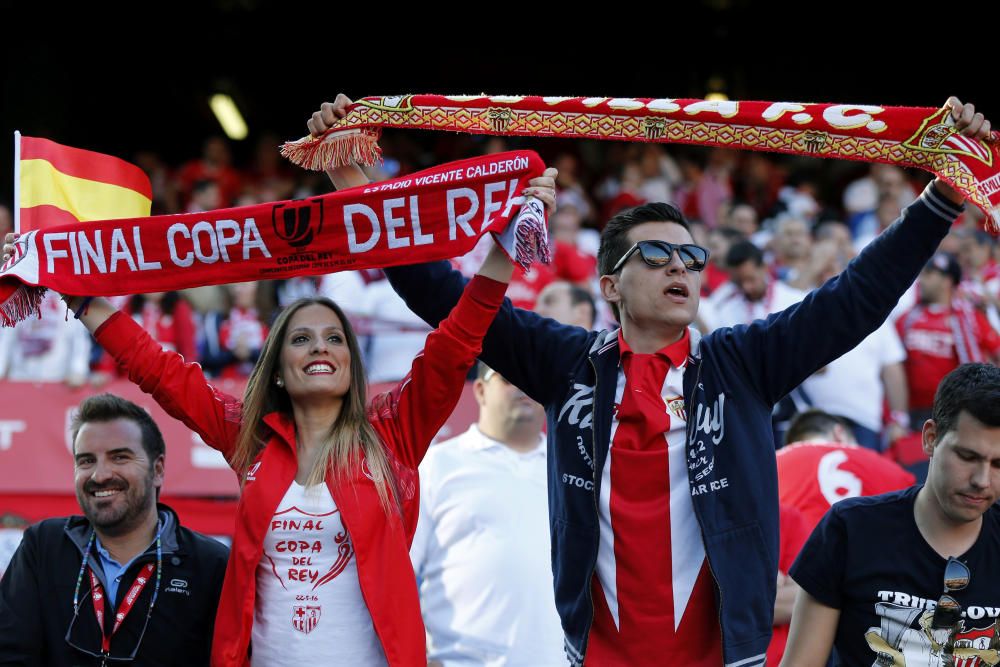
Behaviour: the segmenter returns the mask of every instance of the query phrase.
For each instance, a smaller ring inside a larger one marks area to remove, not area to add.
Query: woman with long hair
[[[417,465],[460,397],[467,372],[481,350],[481,342],[502,300],[513,269],[505,254],[495,246],[449,316],[428,337],[423,352],[414,359],[410,374],[392,390],[367,402],[363,359],[350,323],[336,304],[322,297],[301,299],[284,310],[272,326],[241,401],[209,385],[200,367],[156,343],[137,323],[102,298],[65,297],[68,304],[137,385],[224,455],[242,484],[233,542],[215,624],[212,653],[212,665],[300,665],[307,661],[335,665],[426,665],[425,638],[414,577],[408,554],[419,510]],[[549,171],[524,191],[554,207],[553,180]],[[125,502],[115,493],[99,502]]]

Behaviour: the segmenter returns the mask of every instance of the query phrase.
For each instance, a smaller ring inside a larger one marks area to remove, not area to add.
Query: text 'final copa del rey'
[[[325,214],[321,209],[316,216],[343,225],[341,233],[326,237],[335,240],[334,251],[358,254],[378,250],[394,250],[435,243],[435,233],[421,228],[421,214],[426,202],[436,201],[432,208],[446,212],[448,241],[463,237],[474,238],[492,223],[495,215],[509,216],[512,208],[524,202],[518,191],[519,178],[507,179],[498,177],[528,168],[528,159],[515,157],[412,178],[399,179],[362,188],[363,194],[399,191],[402,196],[382,199],[380,211],[365,203],[325,202],[331,210]],[[234,210],[202,213],[203,219],[192,222],[179,221],[164,227],[131,223],[109,228],[40,232],[38,241],[47,271],[79,275],[113,273],[117,270],[146,271],[161,270],[165,262],[181,268],[219,263],[244,262],[273,257],[273,245],[283,234],[263,234],[257,217],[233,216]],[[460,185],[463,181],[489,179],[475,188]],[[151,234],[165,234],[165,238],[143,244]],[[421,188],[421,194],[406,194],[406,189]],[[150,247],[164,248],[161,253],[150,254]],[[315,205],[316,199],[302,202],[303,206]],[[274,207],[297,204],[286,202]]]

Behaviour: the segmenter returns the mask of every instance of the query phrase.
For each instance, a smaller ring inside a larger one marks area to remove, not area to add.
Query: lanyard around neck
[[[102,635],[101,650],[106,655],[110,653],[110,641],[132,609],[139,595],[145,587],[154,571],[156,572],[156,584],[147,614],[147,618],[151,615],[159,593],[162,574],[162,521],[158,521],[156,540],[157,559],[155,564],[149,563],[142,567],[123,599],[116,614],[114,626],[110,634],[106,634],[104,622],[105,594],[102,586],[88,564],[96,536],[96,531],[91,533],[77,580],[73,598],[74,614],[78,613],[79,603],[79,592],[85,569],[89,575],[91,583],[91,597],[97,622]]]

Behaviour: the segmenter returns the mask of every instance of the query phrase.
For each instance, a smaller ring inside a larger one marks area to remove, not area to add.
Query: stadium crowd
[[[764,317],[799,301],[807,292],[837,273],[914,199],[928,179],[924,172],[908,172],[892,166],[817,161],[755,153],[693,147],[590,142],[552,143],[539,148],[559,171],[557,186],[558,208],[549,223],[555,251],[552,266],[536,264],[526,276],[515,276],[507,295],[516,306],[539,311],[565,321],[573,307],[593,310],[589,328],[611,327],[614,317],[599,294],[596,256],[601,225],[618,211],[647,202],[671,201],[691,220],[694,240],[711,251],[697,324],[703,332]],[[889,322],[853,351],[811,377],[775,409],[775,443],[779,448],[790,417],[812,406],[847,419],[861,445],[892,454],[920,474],[924,465],[911,428],[926,419],[937,383],[960,362],[1000,359],[1000,245],[983,230],[980,211],[968,206],[922,275],[895,308]],[[300,296],[325,294],[344,306],[362,337],[370,382],[400,380],[430,329],[398,299],[379,269],[286,280],[203,287],[183,291],[122,297],[115,301],[167,348],[199,361],[210,377],[247,378],[277,311]],[[206,139],[201,156],[170,166],[153,152],[139,152],[133,160],[149,174],[153,185],[153,214],[189,212],[309,196],[330,190],[322,175],[297,169],[279,157],[277,136],[265,133],[245,161],[235,163],[229,143],[220,136]],[[100,384],[117,372],[111,359],[94,345],[81,326],[65,326],[64,308],[52,294],[45,300],[40,318],[0,332],[0,378],[12,381],[63,381],[71,385]],[[385,161],[368,172],[373,181],[400,176],[438,162],[518,147],[504,138],[388,134],[383,140]],[[468,276],[477,268],[489,245],[485,243],[454,263]],[[10,211],[0,208],[0,228],[10,227]]]
[[[895,491],[928,479],[927,490],[949,481],[944,454],[928,446],[927,419],[939,422],[941,438],[930,438],[941,452],[982,425],[976,386],[996,392],[996,372],[968,364],[1000,362],[1000,244],[982,229],[981,212],[968,205],[883,326],[782,397],[771,415],[780,502],[780,548],[770,665],[781,661],[797,597],[796,622],[820,628],[808,605],[843,609],[840,588],[825,586],[831,576],[851,577],[823,550],[849,548],[837,540],[863,521],[877,524],[861,503],[828,513],[838,500]],[[673,202],[690,224],[690,237],[710,251],[694,326],[703,334],[760,320],[790,308],[839,273],[925,190],[929,176],[885,165],[833,163],[719,149],[591,142],[534,145],[558,171],[550,230],[554,261],[514,275],[506,293],[514,305],[586,330],[617,329],[616,316],[601,295],[599,260],[602,227],[623,211],[654,202]],[[420,521],[410,555],[418,577],[430,664],[561,664],[560,616],[570,617],[563,604],[558,612],[549,591],[565,589],[568,567],[549,555],[545,502],[553,502],[552,479],[546,479],[545,412],[524,386],[482,362],[469,373],[481,415],[467,433],[434,448],[420,468]],[[208,378],[248,379],[267,355],[269,332],[288,325],[278,313],[301,297],[327,296],[341,306],[357,332],[369,382],[397,382],[405,377],[432,329],[409,309],[380,269],[276,281],[262,281],[120,297],[110,301],[163,348],[199,362]],[[149,151],[132,157],[153,181],[153,214],[200,211],[314,195],[330,190],[324,176],[290,168],[278,155],[276,136],[261,136],[253,155],[237,164],[225,139],[212,136],[197,159],[171,166]],[[131,354],[127,340],[91,321],[90,330],[114,343],[114,355],[105,351],[55,294],[48,294],[39,317],[0,332],[0,380],[100,386],[110,378],[131,372],[117,363]],[[417,137],[387,133],[382,142],[385,162],[366,172],[371,180],[394,178],[440,162],[519,147],[515,140],[454,136]],[[618,599],[628,600],[627,580],[605,589],[608,574],[628,572],[621,564],[598,562],[593,570],[589,664],[617,664],[607,656],[628,654],[607,637],[620,637]],[[614,540],[628,532],[627,493],[608,471],[600,521],[615,521]],[[686,366],[687,352],[670,345],[662,373],[649,387],[685,429],[684,395],[667,400],[668,369]],[[629,424],[630,411],[649,410],[619,394],[614,405],[616,432],[640,439],[650,434]],[[493,241],[487,237],[471,252],[451,265],[470,278],[488,261]],[[259,625],[253,635],[260,656],[295,634]],[[712,602],[711,584],[694,558],[691,599]],[[159,564],[163,523],[177,520],[148,504],[148,527],[155,535]],[[680,628],[719,650],[697,664],[718,663],[724,640],[707,630]],[[321,621],[317,611],[299,605],[293,629],[306,635]],[[944,405],[937,390],[944,380],[965,392],[959,405]],[[634,354],[622,338],[624,374],[655,355]],[[815,650],[792,623],[790,645],[799,657]],[[670,478],[650,481],[673,513]],[[379,639],[367,624],[365,655],[379,656]],[[788,340],[790,357],[802,358],[808,341]],[[638,242],[610,273],[616,273],[634,250],[651,266]],[[100,315],[128,334],[120,313]],[[563,474],[562,485],[582,487],[588,480]],[[452,614],[477,631],[478,637],[463,635]],[[530,619],[523,627],[512,627],[506,611]],[[8,230],[10,213],[0,208],[0,237]],[[628,463],[616,439],[616,466]],[[251,570],[259,553],[241,552]],[[946,573],[945,594],[960,590]],[[693,609],[714,619],[715,606]],[[487,585],[492,568],[507,573]],[[928,627],[943,622],[937,613],[925,619]],[[517,515],[496,510],[498,505],[517,507]],[[247,483],[258,473],[259,462],[248,469]],[[660,427],[650,438],[677,433]],[[154,360],[159,349],[145,349],[143,355]]]

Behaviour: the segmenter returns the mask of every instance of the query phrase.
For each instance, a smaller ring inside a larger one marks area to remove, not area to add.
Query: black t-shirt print
[[[921,486],[915,486],[905,490],[871,497],[853,498],[835,504],[816,528],[790,570],[791,577],[817,601],[841,611],[835,642],[839,665],[911,667],[982,667],[1000,664],[1000,509],[996,504],[986,512],[979,539],[968,552],[957,557],[969,567],[971,574],[967,589],[950,593],[963,607],[962,621],[953,629],[931,629],[933,610],[944,589],[944,571],[947,560],[936,553],[919,534],[913,515],[914,501]]]

